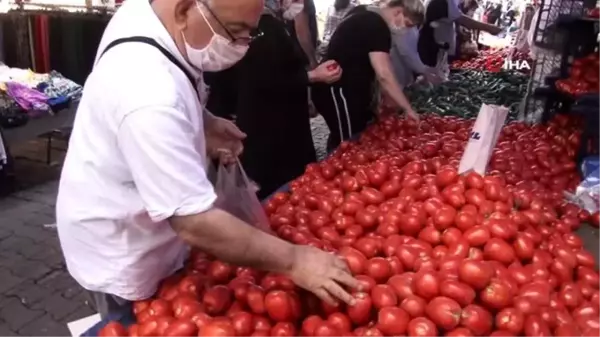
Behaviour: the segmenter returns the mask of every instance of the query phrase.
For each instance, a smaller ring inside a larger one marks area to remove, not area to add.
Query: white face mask
[[[283,13],[283,18],[287,20],[292,20],[299,14],[303,11],[304,7],[303,3],[292,3]]]
[[[236,45],[221,35],[216,33],[203,12],[199,7],[199,3],[196,3],[198,10],[211,30],[213,35],[208,44],[202,49],[198,49],[194,48],[186,41],[185,36],[182,32],[188,59],[191,65],[203,71],[215,72],[228,69],[242,59],[249,47],[245,45]]]

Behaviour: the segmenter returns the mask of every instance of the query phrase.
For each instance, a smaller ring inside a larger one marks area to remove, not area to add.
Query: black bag
[[[0,198],[14,192],[16,182],[14,168],[14,162],[9,150],[7,142],[4,136],[2,131],[2,127],[0,127],[0,137],[4,145],[4,149],[6,153],[6,162],[0,161]]]

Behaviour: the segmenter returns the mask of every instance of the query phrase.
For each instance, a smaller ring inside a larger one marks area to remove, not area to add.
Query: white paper
[[[68,328],[70,332],[73,337],[80,337],[82,334],[101,321],[100,314],[96,314],[71,322],[67,323]]]

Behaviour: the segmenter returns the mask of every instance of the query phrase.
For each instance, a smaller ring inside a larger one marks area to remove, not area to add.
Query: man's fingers
[[[334,281],[330,280],[324,286],[327,291],[336,298],[342,301],[351,306],[355,304],[355,300],[353,296],[351,295],[346,291],[338,284]]]
[[[333,278],[337,281],[350,288],[356,290],[362,290],[363,284],[352,276],[347,270],[339,269],[338,270],[337,268],[333,270]]]
[[[326,289],[321,287],[314,291],[314,294],[322,300],[327,303],[334,306],[338,306],[339,302],[334,299]]]

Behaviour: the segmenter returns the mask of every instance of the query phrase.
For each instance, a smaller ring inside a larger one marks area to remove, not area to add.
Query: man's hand
[[[328,60],[315,68],[308,73],[310,82],[321,82],[329,84],[337,81],[341,78],[342,74],[342,70],[338,63],[333,60]]]
[[[346,263],[340,258],[334,255],[313,247],[307,246],[295,246],[294,251],[294,261],[289,275],[295,284],[313,293],[326,302],[333,305],[337,305],[340,300],[350,305],[354,305],[355,300],[343,286],[360,291],[361,283],[352,276]]]
[[[442,78],[438,73],[437,69],[432,67],[428,67],[423,75],[428,83],[434,84],[438,84],[444,81]]]
[[[421,121],[420,120],[420,116],[419,118],[418,112],[417,114],[412,108],[410,109],[405,110],[406,116],[411,119],[415,120],[417,122]]]
[[[205,135],[207,151],[208,155],[213,158],[219,158],[223,163],[228,164],[235,162],[235,159],[242,153],[243,149],[242,141],[246,136],[233,122],[213,115],[209,120],[205,121]]]

